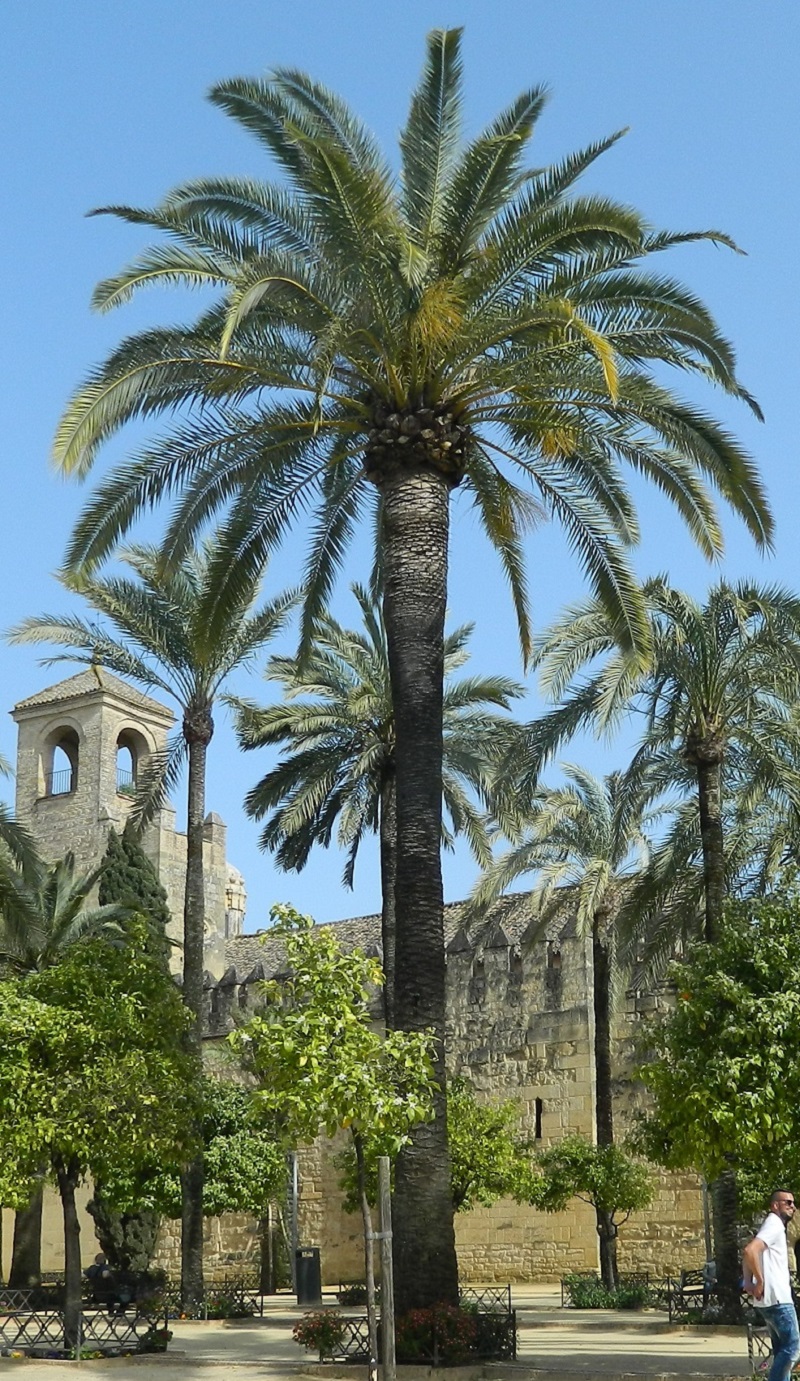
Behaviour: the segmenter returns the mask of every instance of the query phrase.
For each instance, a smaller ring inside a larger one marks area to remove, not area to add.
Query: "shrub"
[[[613,1307],[611,1293],[596,1276],[568,1275],[564,1278],[564,1283],[569,1291],[569,1295],[573,1306],[579,1309],[608,1308]]]
[[[213,1291],[208,1294],[206,1304],[206,1314],[209,1319],[250,1318],[254,1312],[252,1306],[248,1305],[239,1294],[223,1291]]]
[[[431,1361],[435,1364],[450,1365],[466,1362],[476,1355],[478,1331],[476,1316],[471,1310],[442,1305],[431,1308],[412,1311],[396,1320],[396,1351],[399,1362]]]
[[[597,1277],[575,1274],[564,1277],[564,1283],[568,1288],[572,1304],[576,1309],[597,1309],[601,1308],[629,1310],[641,1308],[649,1304],[650,1294],[648,1286],[643,1283],[620,1284],[616,1289],[608,1289]]]
[[[621,1284],[615,1291],[611,1292],[615,1297],[611,1307],[619,1309],[638,1309],[647,1306],[650,1301],[650,1291],[648,1285],[641,1284]]]
[[[149,1329],[147,1333],[139,1340],[136,1351],[141,1352],[157,1352],[166,1351],[167,1347],[173,1336],[172,1331],[162,1326],[157,1326]]]
[[[303,1315],[302,1319],[296,1323],[293,1329],[293,1337],[296,1342],[307,1349],[317,1351],[321,1360],[326,1356],[332,1356],[345,1339],[345,1322],[341,1314],[336,1310],[323,1310]]]

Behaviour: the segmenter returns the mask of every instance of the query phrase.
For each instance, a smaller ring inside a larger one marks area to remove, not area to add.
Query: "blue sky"
[[[756,456],[778,518],[775,554],[761,559],[737,521],[726,514],[727,558],[714,570],[707,568],[659,497],[637,487],[644,538],[636,562],[642,575],[662,571],[699,596],[719,574],[798,585],[797,499],[798,293],[800,7],[792,0],[660,0],[563,0],[559,6],[534,0],[411,0],[396,9],[372,0],[278,4],[270,0],[4,0],[0,8],[0,145],[2,317],[0,340],[0,422],[4,515],[0,562],[0,629],[27,615],[69,607],[53,575],[87,490],[57,477],[47,462],[52,436],[65,401],[89,369],[124,334],[146,323],[182,319],[194,308],[191,299],[153,294],[104,318],[91,314],[88,301],[96,280],[125,263],[145,241],[135,229],[84,213],[113,201],[151,205],[176,182],[213,173],[270,174],[257,144],[203,99],[212,82],[235,75],[259,75],[276,65],[300,66],[341,93],[393,151],[430,27],[464,24],[468,130],[475,131],[524,86],[544,81],[552,92],[532,153],[539,166],[625,125],[631,132],[595,166],[585,185],[635,205],[661,228],[724,228],[747,252],[747,258],[701,245],[674,252],[668,267],[704,297],[737,347],[742,377],[766,411],[764,426],[722,397],[704,397]],[[241,800],[265,762],[238,753],[222,712],[211,752],[208,802],[229,824],[229,856],[245,872],[250,898],[248,928],[264,925],[272,901],[289,900],[323,920],[379,909],[376,859],[365,852],[352,897],[338,885],[343,861],[334,853],[316,859],[300,877],[279,875],[256,847],[257,828],[242,818]],[[513,619],[503,583],[480,541],[468,503],[455,497],[450,585],[452,622],[475,621],[473,667],[521,676]],[[530,573],[537,627],[548,623],[583,586],[557,527],[530,538]],[[4,702],[7,707],[71,670],[41,669],[33,650],[0,648]],[[460,853],[444,862],[447,900],[463,896],[474,878],[470,860]],[[366,573],[368,557],[363,545],[355,549],[335,605],[341,619],[353,616],[345,582]],[[600,770],[614,763],[614,749],[581,745],[580,756]],[[14,759],[14,724],[1,717],[0,751]],[[269,694],[256,675],[236,687],[257,698]],[[270,590],[290,577],[277,562],[269,574]],[[110,446],[102,466],[124,454],[128,438]]]

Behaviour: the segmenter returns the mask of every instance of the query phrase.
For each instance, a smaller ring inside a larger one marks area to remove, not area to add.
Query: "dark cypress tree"
[[[164,966],[168,969],[169,945],[166,928],[172,919],[165,891],[153,865],[144,852],[134,829],[127,825],[121,835],[112,827],[109,834],[99,892],[100,904],[119,903],[132,907],[148,921],[153,946],[163,955]],[[121,1213],[110,1202],[102,1184],[97,1183],[94,1196],[86,1206],[94,1220],[96,1236],[112,1267],[117,1272],[139,1274],[147,1271],[155,1246],[160,1216],[154,1209],[147,1208]]]
[[[112,827],[109,832],[107,847],[104,859],[104,868],[99,887],[100,904],[119,903],[132,907],[149,921],[155,939],[161,942],[168,954],[166,932],[172,918],[168,905],[166,892],[153,865],[144,852],[135,830],[127,824],[121,835]]]

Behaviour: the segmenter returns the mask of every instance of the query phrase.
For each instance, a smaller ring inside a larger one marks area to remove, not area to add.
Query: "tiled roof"
[[[17,703],[14,707],[15,711],[26,709],[95,694],[102,690],[109,692],[133,706],[174,716],[168,707],[150,697],[103,668],[93,666],[78,674],[45,689]]]
[[[501,898],[492,908],[486,920],[465,927],[473,948],[479,949],[488,943],[495,946],[498,942],[498,933],[503,933],[510,946],[519,945],[531,919],[529,893],[520,893]],[[281,971],[285,963],[284,943],[267,930],[235,937],[226,944],[226,962],[235,967],[240,982],[244,981],[259,963],[268,979]],[[381,950],[381,916],[376,914],[331,923],[345,951],[358,947],[366,950],[372,947]],[[445,905],[444,912],[445,947],[451,943],[463,926],[464,902]],[[567,938],[575,935],[575,923],[572,918],[548,934],[548,938]]]

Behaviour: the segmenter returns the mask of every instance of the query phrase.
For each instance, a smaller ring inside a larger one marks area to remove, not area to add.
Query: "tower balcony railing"
[[[45,792],[47,796],[57,796],[69,794],[74,790],[74,774],[72,768],[66,768],[47,773],[45,779]]]
[[[136,781],[134,772],[130,769],[121,768],[117,768],[116,779],[116,788],[118,793],[129,795],[134,794],[136,787]]]

